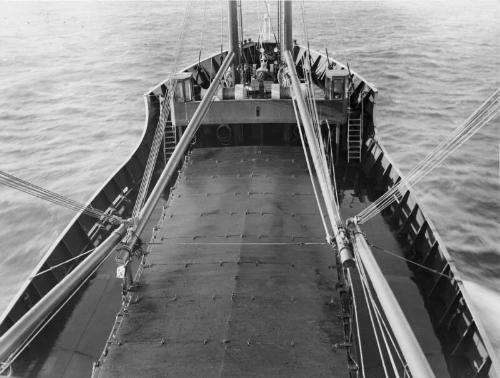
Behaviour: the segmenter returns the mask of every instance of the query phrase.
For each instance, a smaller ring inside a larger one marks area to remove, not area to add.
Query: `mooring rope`
[[[438,166],[449,156],[500,113],[500,89],[497,89],[472,115],[445,140],[433,149],[410,173],[406,178],[401,178],[400,181],[374,202],[357,215],[358,223],[363,224],[381,212],[393,203],[401,201],[402,195],[402,188],[409,188],[421,180]]]

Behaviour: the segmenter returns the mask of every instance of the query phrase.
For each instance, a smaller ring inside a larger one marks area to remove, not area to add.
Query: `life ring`
[[[230,126],[226,124],[221,124],[223,125],[218,126],[216,130],[216,136],[218,141],[223,145],[230,145],[232,141],[232,131]]]

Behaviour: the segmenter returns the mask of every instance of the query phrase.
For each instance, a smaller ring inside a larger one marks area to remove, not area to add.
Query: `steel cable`
[[[306,147],[305,140],[301,127],[300,120],[296,107],[295,101],[296,100],[292,99],[292,103],[295,115],[297,122],[297,127],[299,130],[299,132],[308,170],[310,175],[311,182],[313,187],[313,191],[315,196],[323,226],[326,234],[327,240],[331,240],[331,236],[327,226],[327,222],[326,222],[324,213],[323,212],[322,207],[317,190],[314,177]]]
[[[160,115],[153,139],[141,182],[141,183],[132,214],[133,217],[137,217],[144,205],[147,195],[152,176],[157,159],[162,140],[164,140],[164,136],[166,123],[170,114],[170,104],[175,88],[175,82],[172,81],[172,77],[178,69],[179,58],[183,49],[187,22],[189,11],[192,2],[187,2],[185,5],[183,21],[179,33],[174,61],[173,69],[167,80],[167,94],[163,102]]]
[[[368,278],[362,260],[359,255],[359,250],[355,241],[353,245],[354,252],[356,257],[357,265],[366,300],[368,305],[368,298],[372,307],[375,318],[379,327],[379,331],[382,337],[386,351],[389,357],[394,374],[397,378],[399,376],[395,360],[389,344],[386,337],[388,337],[404,370],[407,371],[407,365],[403,357],[399,351],[397,344],[391,335],[390,331],[375,300],[369,284]],[[382,362],[387,376],[387,372],[384,361]],[[381,351],[379,349],[381,359],[383,359]],[[376,330],[374,326],[374,334]],[[377,345],[380,349],[380,344]],[[367,299],[366,295],[369,295]],[[372,325],[374,324],[372,320]]]
[[[418,182],[432,171],[483,127],[496,117],[500,112],[500,89],[497,89],[472,115],[445,140],[437,146],[420,162],[412,169],[407,177],[403,178],[383,195],[357,215],[359,225],[364,223],[382,211],[395,202],[399,202],[402,197],[402,192],[401,188],[405,187],[409,189],[413,185]]]
[[[369,286],[366,277],[364,273],[364,269],[361,258],[359,256],[359,252],[356,244],[354,241],[353,246],[353,251],[355,255],[362,288],[370,320],[374,334],[378,351],[384,372],[386,377],[389,377],[388,373],[382,348],[380,343],[376,325],[373,316],[372,310],[370,304],[372,303],[369,299]]]
[[[122,220],[116,216],[107,214],[105,212],[95,208],[90,205],[88,206],[73,200],[69,198],[19,178],[3,171],[0,171],[0,184],[17,190],[38,198],[66,208],[76,212],[81,212],[92,217],[99,219],[103,219],[112,223],[116,223],[118,221]]]

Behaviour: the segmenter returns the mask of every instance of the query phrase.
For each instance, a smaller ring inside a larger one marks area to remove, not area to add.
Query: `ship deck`
[[[97,371],[100,377],[173,376],[319,376],[346,377],[347,361],[345,350],[334,345],[344,341],[334,253],[332,247],[326,244],[302,149],[298,147],[259,146],[194,149],[166,200],[160,200],[141,239],[150,240],[152,227],[157,225],[156,238],[148,247],[147,264],[130,306],[102,364]],[[108,259],[88,288],[54,319],[16,363],[15,375],[35,377],[82,377],[90,375],[92,362],[98,359],[119,305],[119,280],[114,277],[115,262]],[[406,262],[373,248],[374,254],[438,377],[449,376],[442,350],[428,315],[422,295]],[[373,200],[375,183],[364,175],[358,165],[336,167],[342,218],[352,217]],[[383,376],[383,371],[356,272],[352,273],[356,291],[366,376]],[[370,243],[403,257],[407,247],[399,241],[396,232],[381,215],[362,226]]]
[[[333,345],[344,341],[343,326],[338,316],[341,312],[339,301],[334,299],[336,279],[335,259],[331,246],[326,244],[302,150],[298,148],[274,147],[238,147],[194,150],[178,179],[167,206],[161,216],[156,241],[148,257],[149,266],[142,275],[141,285],[118,334],[116,343],[111,347],[99,375],[108,377],[141,376],[332,376],[346,370],[346,352],[333,350]]]
[[[347,365],[346,352],[334,346],[344,342],[341,306],[336,286],[337,273],[333,248],[325,243],[324,233],[302,149],[294,147],[266,147],[196,148],[185,164],[168,201],[157,214],[159,218],[157,236],[151,245],[147,268],[114,342],[110,347],[99,375],[104,377],[161,376],[316,376],[345,376]],[[417,287],[412,280],[405,262],[388,255],[377,256],[434,368],[445,377],[447,372],[440,345],[434,334]],[[343,217],[352,216],[370,201],[359,169],[354,167],[340,179]],[[382,373],[369,320],[362,302],[358,300],[366,373],[373,377]],[[403,249],[380,216],[366,228],[369,240],[402,255]],[[360,285],[354,275],[355,287]]]

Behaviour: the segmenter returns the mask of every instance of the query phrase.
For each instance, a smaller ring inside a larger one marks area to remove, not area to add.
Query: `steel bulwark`
[[[48,319],[51,314],[56,311],[66,298],[74,292],[85,278],[92,274],[102,261],[110,255],[114,248],[122,239],[126,232],[127,226],[123,223],[106,239],[84,260],[42,298],[0,338],[0,362],[4,363],[8,362],[8,359],[21,348],[24,342],[37,331],[44,321]],[[0,372],[3,372],[10,365],[7,364],[0,366]]]

